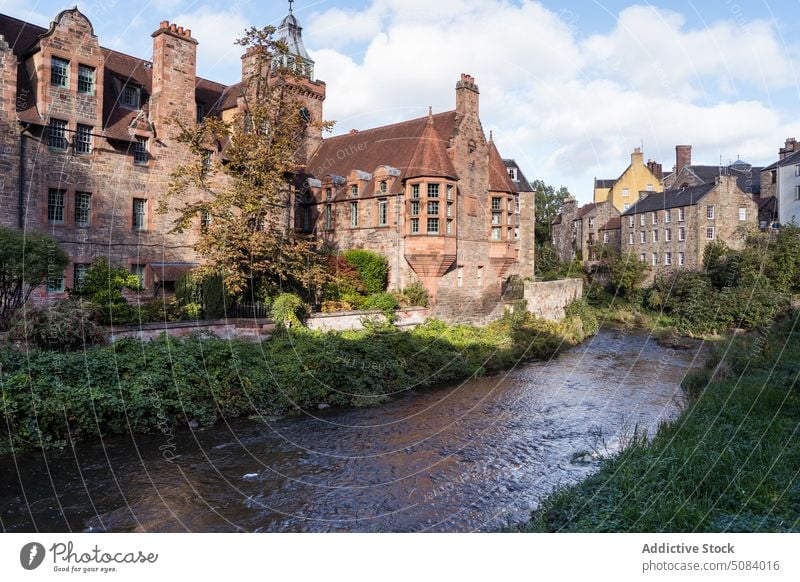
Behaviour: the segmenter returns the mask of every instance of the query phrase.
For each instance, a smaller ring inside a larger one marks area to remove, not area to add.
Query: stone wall
[[[524,295],[529,311],[539,318],[551,321],[562,321],[565,316],[565,307],[574,301],[583,298],[583,279],[566,279],[547,282],[532,282],[526,281]]]
[[[171,337],[185,337],[195,333],[210,333],[221,339],[230,340],[238,340],[261,341],[268,338],[276,328],[275,324],[268,320],[238,319],[227,320],[156,323],[113,327],[109,331],[109,337],[112,342],[127,338],[134,338],[149,342],[165,333]],[[323,331],[347,331],[363,329],[365,318],[385,321],[385,315],[379,311],[353,311],[327,314],[321,313],[315,314],[306,322],[309,329]],[[409,308],[396,311],[396,325],[400,328],[412,328],[424,323],[431,313],[427,308]]]

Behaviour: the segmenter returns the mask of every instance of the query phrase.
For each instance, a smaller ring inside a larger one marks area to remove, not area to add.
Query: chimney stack
[[[651,173],[660,181],[663,179],[663,169],[662,165],[658,163],[653,160],[648,160],[647,166]]]
[[[152,34],[153,42],[152,94],[150,101],[150,116],[159,133],[165,134],[164,127],[174,115],[184,123],[189,125],[196,121],[195,87],[196,83],[196,53],[197,41],[191,37],[191,31],[168,21],[162,21],[158,29]]]
[[[467,74],[461,74],[461,77],[456,86],[456,109],[459,115],[463,116],[470,115],[479,115],[479,89],[475,82],[475,78]]]
[[[676,148],[676,175],[680,173],[684,167],[692,165],[692,145],[678,145]]]
[[[785,147],[779,150],[779,159],[782,160],[790,155],[799,149],[797,143],[796,138],[788,138],[785,143]]]

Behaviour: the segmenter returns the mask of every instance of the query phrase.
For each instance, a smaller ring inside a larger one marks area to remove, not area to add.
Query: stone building
[[[69,255],[71,264],[64,275],[55,274],[41,293],[48,298],[61,298],[66,288],[77,286],[93,259],[102,255],[140,275],[147,291],[168,290],[181,275],[201,261],[193,250],[204,217],[189,232],[170,234],[175,215],[155,213],[158,198],[165,192],[171,173],[189,153],[171,137],[170,119],[176,118],[189,127],[211,114],[228,121],[243,110],[248,77],[271,72],[256,70],[257,55],[251,51],[242,56],[242,82],[227,86],[195,76],[197,41],[188,29],[163,21],[153,34],[153,62],[101,48],[90,21],[76,8],[61,12],[47,30],[0,14],[0,134],[2,181],[0,185],[0,225],[49,232]],[[479,90],[474,78],[463,74],[456,87],[456,109],[400,123],[323,140],[321,130],[310,123],[299,159],[302,166],[287,201],[287,221],[300,231],[314,232],[336,249],[367,248],[389,257],[392,289],[421,280],[442,310],[479,314],[498,307],[503,281],[511,274],[533,272],[534,196],[512,180],[493,140],[484,135],[479,114]],[[314,64],[303,46],[302,29],[291,12],[282,22],[276,35],[290,48],[281,65],[292,67],[300,76],[292,82],[308,120],[322,120],[327,85],[314,77]]]
[[[707,244],[715,241],[722,242],[732,248],[741,248],[747,230],[758,226],[758,204],[752,195],[741,190],[736,176],[725,175],[716,177],[711,183],[646,195],[622,215],[621,236],[622,253],[632,252],[642,261],[653,267],[651,274],[679,269],[702,270],[704,250]]]
[[[635,148],[631,156],[631,163],[617,179],[595,179],[594,188],[594,203],[598,204],[609,200],[619,212],[625,211],[638,199],[640,191],[654,191],[658,192],[663,190],[661,185],[662,171],[661,165],[652,160],[648,160],[647,164],[644,163],[644,155],[641,148]]]
[[[570,262],[576,259],[580,260],[585,266],[590,268],[597,264],[599,247],[605,244],[610,245],[613,250],[617,250],[616,242],[620,239],[613,229],[615,219],[619,219],[620,213],[610,201],[606,201],[599,203],[592,203],[579,207],[575,198],[569,198],[565,203],[560,214],[552,224],[552,241],[558,257],[561,262]]]
[[[782,224],[788,224],[792,222],[800,224],[800,147],[794,137],[786,140],[784,147],[780,148],[778,161],[762,170],[760,176],[761,197],[765,200],[772,198],[776,203],[776,208],[772,208],[772,218]],[[769,219],[770,215],[765,214],[762,218],[762,226]]]

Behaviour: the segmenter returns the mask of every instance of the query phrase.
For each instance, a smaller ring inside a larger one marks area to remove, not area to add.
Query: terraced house
[[[653,267],[651,274],[679,269],[702,269],[704,249],[711,242],[720,241],[732,248],[741,248],[746,230],[758,226],[758,199],[741,189],[741,175],[722,175],[714,178],[713,182],[659,193],[649,193],[621,215],[621,246],[623,252],[632,252],[642,261]]]
[[[163,21],[153,34],[152,62],[101,47],[88,18],[76,8],[61,12],[47,29],[0,14],[0,104],[3,179],[0,218],[1,225],[47,231],[69,253],[71,264],[64,276],[53,276],[41,295],[53,299],[79,283],[92,259],[103,255],[139,274],[148,292],[168,291],[181,275],[201,261],[192,249],[205,217],[200,217],[193,231],[178,235],[169,234],[175,216],[157,214],[154,210],[172,171],[188,154],[170,135],[170,120],[176,118],[189,127],[210,114],[231,120],[243,107],[244,83],[227,86],[196,76],[197,41],[188,29]],[[534,197],[513,181],[493,139],[484,135],[479,112],[480,91],[474,78],[463,73],[457,83],[454,110],[323,140],[321,131],[310,123],[300,161],[304,168],[294,179],[286,205],[286,223],[301,231],[315,232],[335,249],[367,248],[389,257],[393,289],[421,280],[442,313],[484,314],[499,307],[502,284],[512,274],[533,275]],[[308,120],[322,120],[327,85],[315,78],[314,65],[304,46],[300,24],[290,11],[276,34],[290,48],[285,63],[301,73],[294,85]],[[242,79],[255,73],[256,54],[242,55]],[[221,151],[209,151],[209,156],[220,158]]]

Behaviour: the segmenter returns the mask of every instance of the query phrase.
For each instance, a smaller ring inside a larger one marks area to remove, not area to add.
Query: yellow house
[[[663,188],[661,183],[662,173],[662,166],[650,159],[645,165],[643,153],[640,148],[636,148],[631,155],[631,164],[617,180],[603,180],[595,179],[594,190],[594,203],[600,203],[609,200],[621,213],[630,208],[640,197],[639,192],[648,191],[662,192]]]

